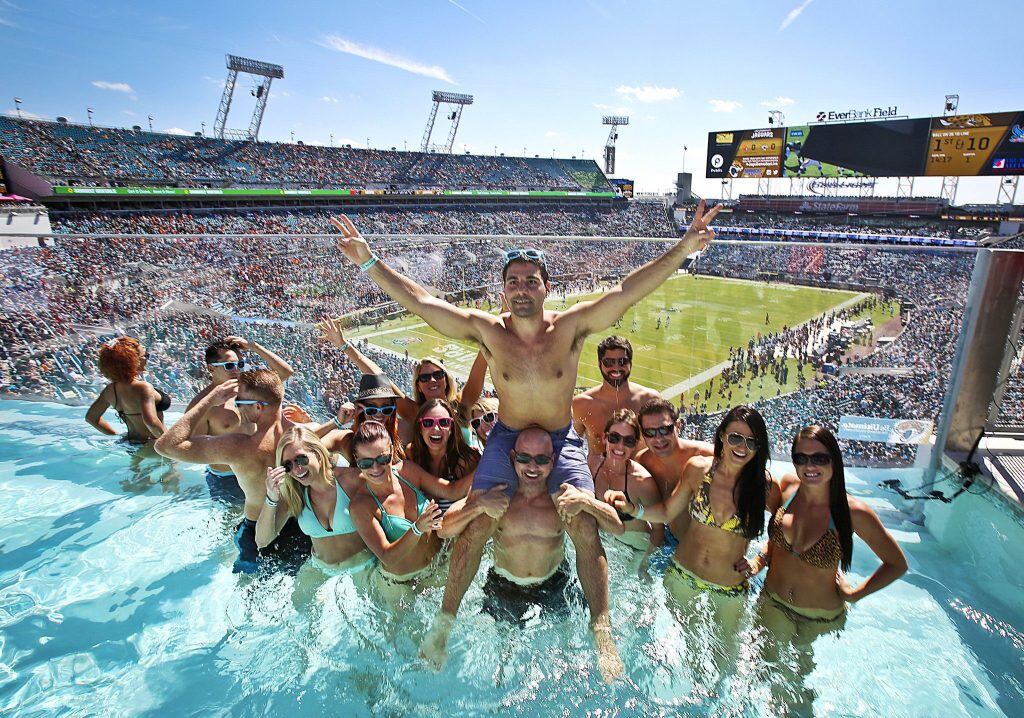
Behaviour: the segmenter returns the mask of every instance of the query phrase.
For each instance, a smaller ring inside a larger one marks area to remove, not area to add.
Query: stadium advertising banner
[[[384,194],[380,191],[357,189],[271,189],[249,188],[188,188],[166,187],[78,187],[54,186],[52,190],[54,195],[101,196],[193,196],[197,197],[214,196],[351,196],[378,194]],[[616,192],[547,191],[463,190],[443,190],[417,191],[413,190],[417,194],[434,194],[448,196],[516,196],[613,198],[617,196]]]
[[[933,422],[929,420],[899,419],[888,419],[850,415],[841,417],[839,424],[839,438],[849,440],[865,441],[898,444],[920,445],[928,443],[933,429]]]
[[[991,176],[1024,174],[1024,112],[1003,112],[974,115],[810,125],[709,133],[706,178],[791,177]]]

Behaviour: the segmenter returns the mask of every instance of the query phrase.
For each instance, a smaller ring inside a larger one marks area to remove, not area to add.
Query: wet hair
[[[98,359],[100,372],[108,379],[113,382],[131,383],[141,374],[145,360],[145,352],[138,340],[131,337],[120,337],[104,344],[99,348]]]
[[[417,413],[409,458],[429,473],[432,473],[429,449],[423,438],[423,432],[418,420],[434,409],[441,406],[453,420],[441,466],[441,478],[460,478],[475,468],[480,458],[479,453],[467,444],[462,434],[455,408],[444,400],[430,399],[423,404]]]
[[[210,344],[205,351],[205,363],[209,364],[220,360],[223,355],[229,351],[234,351],[240,355],[241,351],[240,345],[236,342],[229,342],[225,340],[219,340]]]
[[[545,263],[541,260],[530,259],[523,257],[519,257],[505,264],[502,271],[502,278],[503,284],[507,279],[508,271],[512,264],[521,263],[531,264],[539,268],[542,280],[546,285],[549,281],[549,274]]]
[[[638,413],[637,419],[640,424],[644,417],[658,414],[667,413],[671,416],[673,423],[677,421],[678,417],[678,409],[670,402],[660,397],[649,400],[642,405]]]
[[[754,455],[741,470],[733,490],[733,499],[736,506],[736,515],[743,529],[743,535],[748,539],[754,539],[764,531],[768,474],[767,465],[770,459],[770,443],[765,422],[759,413],[751,407],[742,405],[733,408],[725,414],[715,433],[714,442],[714,462],[716,463],[724,457],[725,446],[724,435],[726,428],[732,422],[743,422],[749,427],[758,446]]]
[[[386,426],[377,420],[368,420],[363,422],[353,434],[352,439],[352,452],[353,464],[355,463],[356,451],[357,447],[364,444],[370,444],[383,439],[387,439],[391,447],[391,451],[392,463],[398,459],[396,451],[396,444]]]
[[[246,371],[239,374],[238,378],[239,388],[245,387],[250,390],[262,400],[274,404],[280,404],[284,397],[284,389],[282,381],[276,373],[267,369],[257,369],[259,370]]]
[[[445,399],[450,402],[454,402],[458,391],[457,385],[454,377],[441,360],[435,357],[428,356],[420,359],[413,365],[412,376],[412,387],[413,399],[416,404],[421,404],[426,400],[419,388],[418,375],[422,372],[422,368],[427,362],[435,365],[444,371],[446,384]]]
[[[607,433],[614,424],[621,423],[627,424],[633,429],[638,440],[641,438],[641,428],[636,414],[631,410],[627,408],[621,408],[614,411],[604,427],[604,433]]]
[[[597,356],[599,361],[604,358],[607,351],[615,349],[625,351],[627,360],[632,364],[633,354],[633,349],[631,343],[627,338],[617,335],[613,335],[605,338],[597,345]]]
[[[852,521],[845,484],[845,474],[842,454],[835,436],[827,429],[819,425],[809,425],[800,430],[793,439],[791,455],[796,452],[797,444],[802,440],[813,440],[819,442],[825,446],[832,459],[832,476],[829,483],[829,500],[831,517],[837,532],[842,551],[841,567],[844,571],[848,570],[852,561],[853,539]]]
[[[320,478],[333,486],[335,483],[330,454],[317,435],[304,426],[294,426],[283,434],[276,447],[275,466],[282,466],[284,449],[290,444],[300,444],[307,452],[315,454],[320,464]],[[281,486],[281,497],[287,507],[289,515],[297,518],[304,508],[304,487],[289,474],[286,474]]]

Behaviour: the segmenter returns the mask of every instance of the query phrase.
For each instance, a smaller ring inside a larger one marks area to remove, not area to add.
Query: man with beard
[[[637,412],[645,447],[633,458],[653,476],[663,496],[670,496],[681,479],[688,461],[695,456],[714,456],[714,446],[708,442],[687,440],[677,436],[677,410],[671,402],[658,398],[646,402]],[[684,511],[667,525],[671,534],[678,539],[684,531],[689,520],[689,513]]]
[[[614,335],[604,338],[597,347],[598,367],[603,378],[603,383],[578,395],[572,399],[572,412],[576,431],[587,439],[589,455],[594,456],[604,453],[604,426],[616,410],[626,408],[638,414],[641,407],[648,401],[661,398],[657,391],[629,381],[632,366],[633,350],[629,340],[621,336]]]
[[[708,226],[722,206],[706,211],[702,200],[684,237],[660,257],[634,270],[619,284],[593,301],[582,301],[563,311],[545,310],[544,303],[551,289],[544,253],[532,248],[506,250],[502,281],[509,311],[496,316],[475,309],[457,307],[430,294],[426,289],[392,269],[372,253],[366,241],[346,216],[331,221],[342,234],[337,243],[344,254],[397,302],[448,338],[477,342],[487,361],[500,402],[499,414],[474,477],[473,489],[486,491],[503,483],[511,496],[519,482],[510,457],[519,431],[536,424],[551,434],[554,466],[548,480],[548,494],[558,493],[563,483],[593,493],[593,484],[581,438],[573,431],[571,405],[582,347],[587,336],[608,327],[628,309],[655,290],[677,270],[688,255],[706,246],[715,236]],[[611,631],[607,591],[607,563],[593,516],[581,512],[566,523],[566,531],[575,545],[580,578],[591,613],[591,627],[596,635]],[[466,527],[455,543],[438,623],[451,625],[479,565],[484,546],[496,528],[497,520],[482,514]],[[614,680],[622,671],[621,663],[606,656],[601,665],[605,680]],[[443,656],[435,645],[434,658]]]

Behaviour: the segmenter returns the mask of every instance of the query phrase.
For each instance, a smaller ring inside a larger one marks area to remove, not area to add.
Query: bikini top
[[[710,489],[713,478],[714,465],[712,466],[705,475],[698,490],[691,498],[689,505],[689,513],[691,518],[699,523],[738,535],[745,538],[744,531],[738,516],[734,513],[732,517],[721,523],[716,520],[711,507],[710,494]]]
[[[782,528],[782,519],[797,494],[799,488],[776,512],[769,524],[768,530],[769,540],[788,553],[813,566],[824,569],[835,569],[840,563],[842,556],[842,547],[839,540],[834,521],[830,516],[828,529],[812,546],[800,553],[793,551],[793,547],[785,537]]]
[[[624,523],[636,519],[636,517],[621,511],[618,507],[614,507],[620,521]],[[623,491],[627,500],[633,503],[628,492],[628,472],[629,467],[627,462],[624,474],[624,487]],[[595,478],[598,476],[604,464],[606,457],[603,456],[597,469],[594,473]]]
[[[160,389],[154,387],[158,395],[158,399],[155,407],[158,412],[165,412],[170,408],[172,400],[171,397]],[[110,385],[114,394],[114,401],[113,406],[117,415],[122,422],[127,426],[126,416],[141,416],[143,412],[128,413],[118,408],[118,400],[116,387],[115,383]]]
[[[381,512],[380,524],[389,542],[395,542],[405,534],[413,525],[415,521],[410,521],[403,516],[397,516],[387,513],[380,501],[372,491],[369,493],[377,504]],[[417,501],[417,516],[421,513],[428,502],[427,497],[415,487],[399,475],[393,468],[393,473],[397,479],[414,491]]]
[[[297,519],[300,529],[311,538],[324,538],[332,536],[346,535],[356,531],[348,510],[350,501],[340,484],[336,480],[335,485],[337,496],[335,508],[330,522],[333,529],[328,530],[322,524],[314,512],[307,488],[303,488],[303,508]]]

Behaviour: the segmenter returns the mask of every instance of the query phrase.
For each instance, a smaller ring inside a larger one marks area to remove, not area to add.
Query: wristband
[[[378,257],[375,255],[371,255],[371,258],[359,266],[360,270],[365,273],[373,266],[378,262]]]
[[[351,342],[347,341],[343,343],[343,345],[338,349],[343,352],[344,352],[352,346]]]
[[[413,523],[411,529],[414,535],[418,537],[423,535],[424,532],[419,530],[415,523]]]
[[[343,424],[339,422],[339,421],[336,415],[335,417],[332,417],[332,421],[337,428],[339,430],[344,428]]]
[[[638,510],[633,516],[634,519],[640,519],[644,516],[645,509],[643,505],[638,505]]]
[[[268,494],[265,498],[266,505],[275,508],[277,507],[279,502],[271,499]]]

